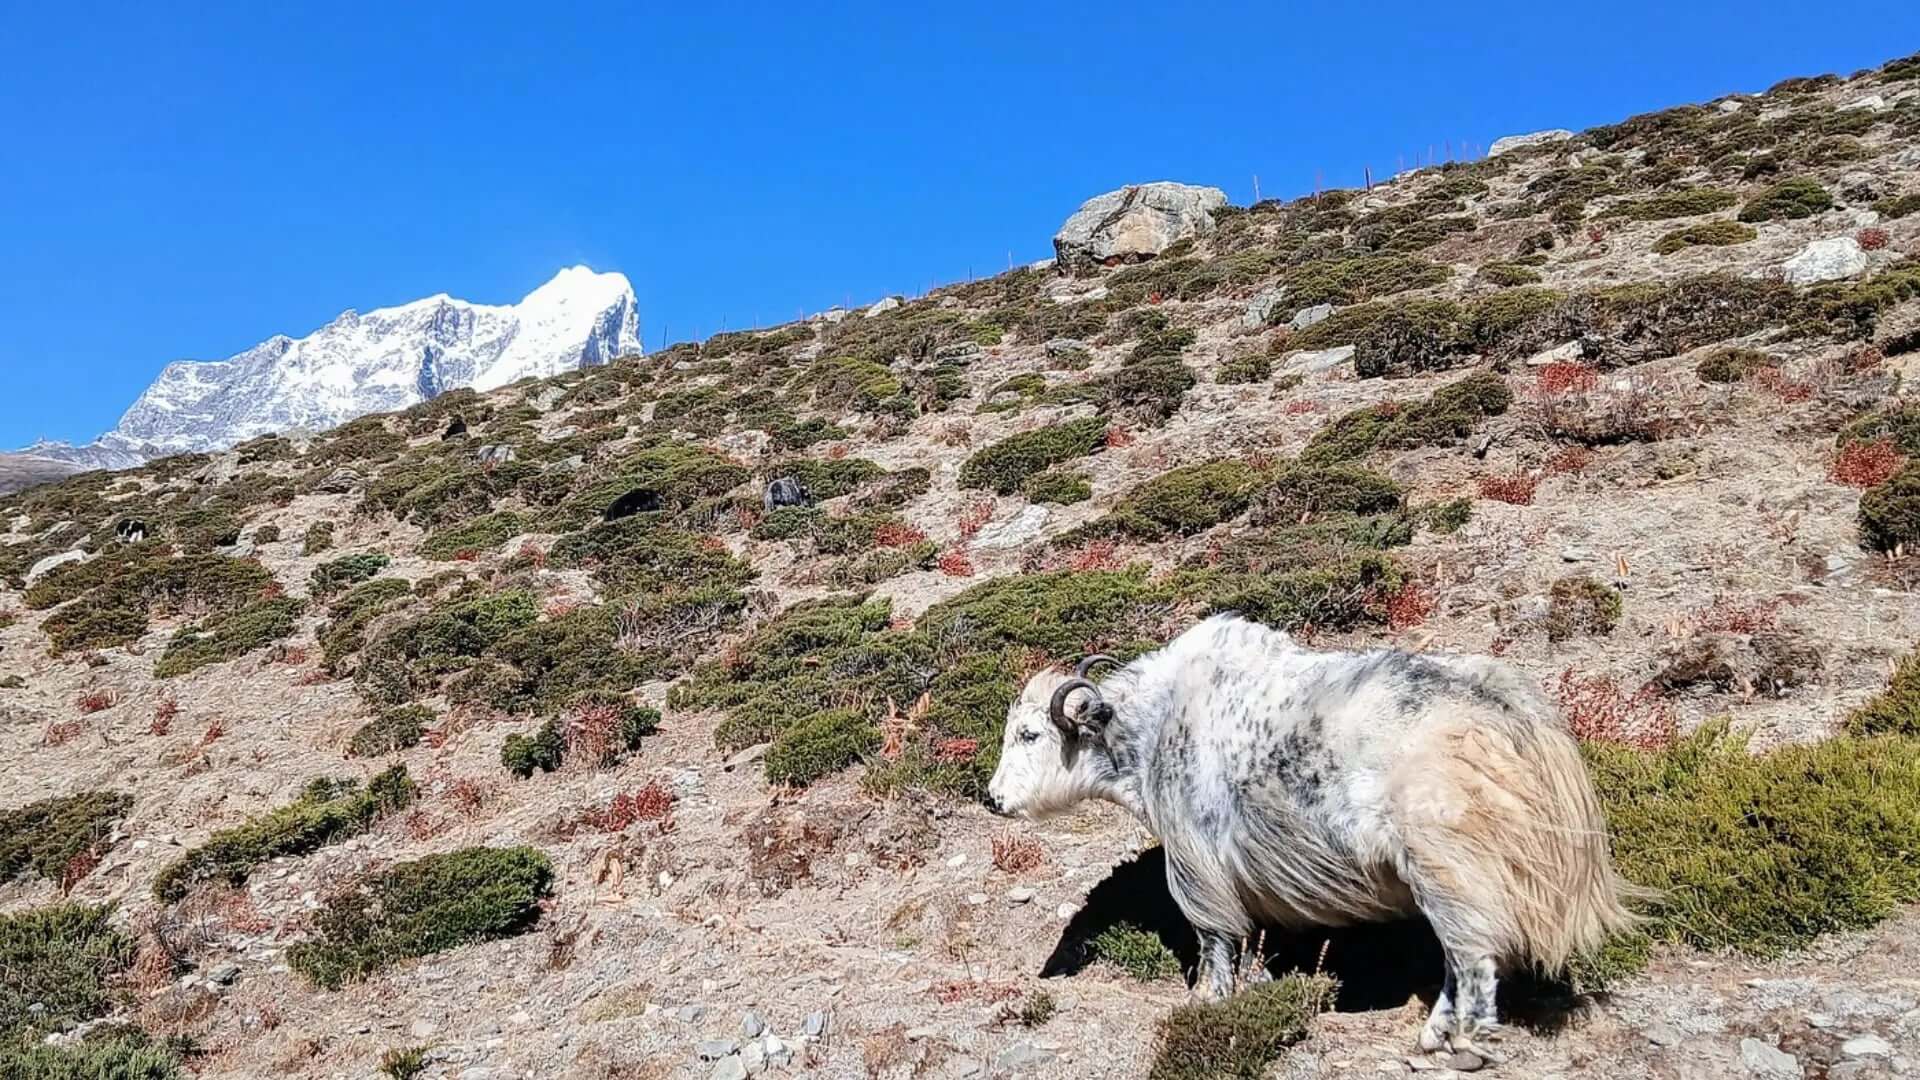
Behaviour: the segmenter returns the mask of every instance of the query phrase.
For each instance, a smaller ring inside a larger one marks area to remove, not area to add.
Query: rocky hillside
[[[1182,1007],[1194,946],[1170,908],[1152,839],[1110,807],[1039,825],[999,822],[972,803],[998,757],[1000,718],[1024,673],[1090,650],[1137,654],[1211,611],[1235,610],[1323,646],[1495,653],[1546,685],[1587,747],[1625,875],[1660,892],[1644,927],[1557,981],[1508,984],[1504,1076],[1883,1076],[1919,1068],[1920,834],[1920,572],[1920,407],[1904,396],[1920,345],[1920,57],[1590,129],[1506,142],[1496,157],[1417,171],[1376,187],[1235,208],[1209,189],[1153,184],[1096,199],[1059,236],[1059,263],[480,393],[465,389],[299,440],[277,436],[33,488],[0,501],[0,1073],[15,1075],[508,1077],[1445,1075],[1483,1061],[1417,1054],[1412,1040],[1441,969],[1423,924],[1265,938],[1276,981],[1215,1008]]]

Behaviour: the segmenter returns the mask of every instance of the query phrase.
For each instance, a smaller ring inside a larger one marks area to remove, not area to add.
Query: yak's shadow
[[[1445,954],[1426,919],[1412,918],[1389,923],[1295,931],[1272,930],[1262,935],[1262,952],[1268,970],[1276,976],[1321,971],[1339,980],[1335,1010],[1351,1012],[1398,1008],[1417,996],[1430,1007],[1439,990]],[[1092,940],[1111,926],[1126,924],[1154,934],[1177,956],[1190,983],[1199,956],[1196,935],[1167,890],[1163,850],[1155,846],[1120,866],[1090,891],[1083,907],[1072,917],[1039,974],[1042,978],[1075,975],[1093,961]],[[1583,1001],[1563,983],[1517,974],[1502,980],[1499,1006],[1503,1017],[1537,1032],[1561,1028]]]

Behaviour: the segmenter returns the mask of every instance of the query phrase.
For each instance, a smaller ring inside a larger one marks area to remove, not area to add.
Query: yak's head
[[[1000,815],[1033,818],[1058,814],[1092,794],[1094,780],[1108,771],[1104,764],[1104,735],[1114,709],[1102,699],[1098,687],[1085,677],[1094,664],[1111,661],[1109,657],[1093,655],[1081,661],[1072,675],[1049,669],[1033,676],[1008,710],[999,765],[988,786],[987,807]]]

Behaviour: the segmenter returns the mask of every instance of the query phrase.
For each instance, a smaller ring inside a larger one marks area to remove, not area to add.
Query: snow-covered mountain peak
[[[322,430],[369,412],[401,409],[457,387],[495,388],[526,377],[543,377],[640,353],[637,303],[625,275],[571,265],[513,304],[489,305],[460,300],[445,293],[364,312],[348,309],[303,338],[276,335],[226,360],[172,362],[125,414],[116,429],[87,447],[42,447],[35,452],[89,465],[185,451],[220,449],[262,434],[299,427]]]

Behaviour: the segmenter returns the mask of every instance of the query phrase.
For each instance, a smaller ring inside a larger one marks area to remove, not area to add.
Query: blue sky
[[[1002,4],[848,6],[833,14],[804,5],[513,4],[481,0],[465,4],[191,5],[15,5],[0,49],[0,448],[48,437],[85,440],[106,429],[169,359],[223,357],[274,333],[304,334],[339,313],[445,292],[480,302],[510,302],[574,261],[628,274],[641,302],[647,346],[810,311],[986,273],[1049,255],[1051,233],[1082,199],[1129,182],[1163,178],[1217,184],[1245,204],[1256,173],[1268,197],[1357,183],[1366,164],[1381,176],[1430,147],[1550,127],[1580,128],[1653,108],[1764,88],[1786,75],[1853,71],[1920,49],[1920,4],[1826,2],[1809,18],[1777,18],[1756,3],[1374,4],[1363,15],[1338,5]]]

